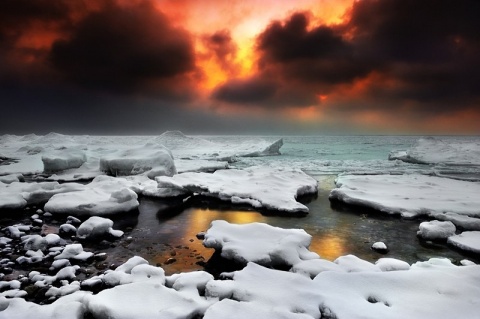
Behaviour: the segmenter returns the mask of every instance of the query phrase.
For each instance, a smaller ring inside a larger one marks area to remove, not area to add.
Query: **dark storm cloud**
[[[205,35],[202,39],[204,44],[206,48],[212,52],[215,58],[223,69],[231,72],[231,73],[235,72],[236,68],[235,64],[233,62],[237,52],[237,46],[232,38],[229,30],[221,30],[209,35]]]
[[[83,87],[120,92],[132,92],[141,91],[153,81],[169,79],[194,70],[195,65],[193,47],[189,34],[185,31],[171,26],[167,18],[155,9],[150,2],[143,2],[138,5],[126,7],[121,7],[112,2],[100,11],[92,13],[80,22],[69,39],[56,41],[51,49],[50,59],[54,67],[62,73],[67,78]]]
[[[213,97],[217,99],[234,103],[247,104],[254,102],[265,101],[274,96],[276,89],[276,84],[273,82],[263,81],[253,78],[255,79],[241,80],[233,80],[222,86],[213,93]]]
[[[340,107],[355,110],[366,108],[374,102],[381,102],[386,111],[400,110],[405,103],[414,104],[422,108],[421,112],[431,113],[440,112],[453,112],[464,106],[468,107],[480,101],[480,6],[480,1],[464,0],[460,1],[442,0],[363,0],[355,1],[343,24],[334,26],[319,25],[313,27],[309,25],[308,13],[295,13],[283,22],[277,21],[269,25],[257,38],[257,51],[260,56],[256,78],[274,79],[277,85],[276,95],[282,94],[282,89],[288,88],[290,92],[303,91],[304,96],[309,95],[313,99],[315,95],[334,93],[337,88],[351,85],[376,73],[380,83],[375,79],[365,84],[361,95],[354,96],[349,103],[343,103]],[[235,96],[237,101],[242,102],[240,94],[249,94],[241,86],[235,91],[235,86],[227,82],[228,96],[214,94],[215,99],[232,102],[228,97]],[[265,100],[265,95],[259,95],[259,100],[250,102],[271,106],[272,100]],[[216,92],[224,91],[221,86]],[[354,101],[359,98],[364,101]]]

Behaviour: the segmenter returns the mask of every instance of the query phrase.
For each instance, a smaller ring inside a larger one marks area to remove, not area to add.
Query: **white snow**
[[[357,257],[353,255],[347,255],[343,256],[337,258],[334,263],[338,265],[342,268],[347,272],[365,272],[363,271],[373,272],[382,271],[378,266]]]
[[[253,262],[270,266],[287,265],[292,266],[304,260],[315,259],[320,257],[316,254],[308,250],[311,240],[311,236],[301,229],[284,229],[261,223],[241,224],[231,224],[222,220],[212,221],[210,228],[207,230],[203,243],[205,247],[213,248],[221,252],[221,256],[225,258],[234,260],[241,263]]]
[[[123,232],[118,230],[113,230],[112,225],[113,227],[113,221],[109,219],[101,217],[96,216],[92,216],[80,225],[77,229],[77,237],[84,239],[94,239],[103,237],[109,234],[115,237],[121,237],[123,234]]]
[[[64,259],[68,259],[81,260],[83,261],[88,259],[93,256],[93,253],[89,252],[85,252],[82,245],[80,244],[68,244],[70,245],[66,245],[62,253],[54,257],[55,260]]]
[[[25,183],[21,182],[13,182],[9,184],[0,183],[0,209],[21,209],[28,205],[33,205],[45,203],[53,196],[60,193],[76,191],[77,190],[83,189],[83,185],[75,183],[64,184],[60,184],[56,182]]]
[[[172,153],[167,148],[162,145],[150,143],[141,147],[132,149],[122,150],[112,154],[105,156],[100,159],[100,170],[105,172],[110,175],[116,176],[123,175],[135,175],[145,173],[149,178],[153,178],[156,176],[172,176],[177,173]]]
[[[414,174],[410,175],[340,175],[336,181],[337,188],[333,189],[330,194],[330,199],[339,200],[349,204],[367,206],[389,214],[400,214],[406,217],[411,217],[421,215],[430,215],[451,212],[472,217],[480,217],[480,183],[455,180],[437,177]]]
[[[316,276],[320,273],[324,271],[347,271],[337,264],[333,262],[323,259],[311,259],[309,260],[304,260],[294,265],[290,270],[291,271],[296,273],[303,274],[313,279]]]
[[[23,182],[24,180],[24,176],[21,174],[8,174],[10,175],[6,175],[0,176],[0,182],[2,183],[9,184],[13,182]]]
[[[480,230],[480,219],[458,214],[456,213],[446,212],[448,213],[432,213],[431,215],[433,218],[445,221],[450,221],[457,227],[466,230]]]
[[[434,260],[408,269],[404,266],[402,271],[371,271],[366,269],[356,272],[323,271],[312,280],[302,275],[270,269],[251,263],[241,271],[234,272],[231,276],[232,280],[222,281],[218,280],[209,282],[207,286],[206,295],[221,298],[219,302],[210,307],[205,314],[205,319],[230,318],[228,311],[234,311],[233,318],[247,318],[256,314],[268,314],[275,308],[272,318],[438,318],[476,318],[480,303],[480,277],[479,266],[455,266],[443,260]],[[391,260],[386,263],[392,264]]]
[[[456,227],[452,222],[448,221],[440,221],[435,220],[427,222],[422,222],[419,226],[419,230],[417,233],[418,236],[426,240],[445,240],[449,237],[455,235]]]
[[[45,210],[51,213],[81,215],[109,215],[117,213],[126,212],[136,209],[139,204],[136,193],[127,187],[129,183],[124,179],[104,176],[98,176],[89,184],[85,186],[83,190],[62,194],[55,195],[49,200],[45,206]]]
[[[408,270],[410,269],[410,265],[404,261],[393,258],[379,258],[375,263],[375,265],[381,269],[383,271],[393,271],[404,270]]]
[[[386,251],[388,249],[385,243],[383,242],[376,242],[370,247],[374,250],[381,251]]]
[[[467,231],[457,235],[455,235],[448,238],[447,242],[452,245],[459,249],[477,254],[480,254],[480,231]]]
[[[44,166],[44,173],[51,173],[65,170],[73,168],[77,168],[81,166],[85,163],[87,159],[85,153],[81,150],[73,148],[65,148],[67,149],[56,150],[43,155],[41,158]]]
[[[460,165],[480,165],[480,142],[476,140],[443,139],[435,137],[420,138],[409,150],[392,152],[389,157],[390,160],[399,159],[406,162],[417,163],[431,163],[436,164],[438,163]]]
[[[242,170],[237,169],[221,170],[217,171],[212,174],[204,173],[190,173],[178,174],[172,177],[157,177],[156,180],[158,184],[157,189],[148,189],[149,194],[162,197],[179,196],[177,195],[198,193],[234,203],[248,203],[257,208],[262,208],[292,213],[303,213],[308,212],[308,207],[296,201],[296,197],[306,194],[317,193],[317,181],[300,170],[289,169],[280,169],[268,167],[250,167]]]

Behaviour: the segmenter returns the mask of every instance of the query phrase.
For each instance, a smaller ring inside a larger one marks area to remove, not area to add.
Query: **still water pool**
[[[311,250],[317,252],[322,258],[333,260],[342,255],[351,254],[372,262],[382,257],[391,257],[401,259],[411,263],[435,257],[445,257],[457,262],[467,257],[443,244],[422,243],[416,236],[420,220],[407,220],[396,217],[376,214],[362,208],[350,208],[346,209],[332,208],[328,196],[334,185],[335,176],[331,175],[316,176],[320,186],[318,196],[307,204],[310,210],[309,214],[303,217],[267,216],[251,210],[233,210],[227,206],[213,209],[211,205],[178,209],[172,209],[172,203],[154,199],[142,198],[138,216],[115,220],[115,227],[125,230],[126,234],[117,244],[106,247],[98,247],[93,243],[91,248],[107,252],[109,256],[106,263],[121,263],[135,254],[144,257],[152,264],[160,264],[168,274],[176,272],[203,269],[203,264],[213,255],[213,250],[204,248],[200,240],[196,239],[196,233],[207,230],[212,220],[222,219],[232,223],[242,223],[261,222],[284,228],[301,228],[312,235]],[[371,245],[378,241],[384,241],[390,250],[385,256],[370,249]]]

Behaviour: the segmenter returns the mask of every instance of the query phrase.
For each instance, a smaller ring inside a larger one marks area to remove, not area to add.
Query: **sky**
[[[230,0],[1,0],[0,8],[0,134],[18,134],[58,132],[68,134],[160,134],[166,130],[181,130],[188,134],[230,134],[480,134],[480,1],[472,0]]]

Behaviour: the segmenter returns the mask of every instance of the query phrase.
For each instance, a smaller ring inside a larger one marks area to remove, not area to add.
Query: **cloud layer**
[[[355,0],[343,7],[341,17],[322,15],[321,4],[307,0],[273,6],[267,20],[265,5],[250,1],[230,4],[233,12],[228,11],[223,2],[213,0],[200,6],[185,1],[153,0],[103,0],[87,1],[7,0],[0,3],[0,104],[7,123],[22,116],[24,124],[7,124],[3,130],[36,128],[37,118],[51,125],[68,119],[68,112],[89,110],[105,117],[92,120],[85,114],[83,122],[109,130],[112,120],[104,114],[114,114],[126,126],[131,111],[149,117],[147,131],[158,130],[151,118],[158,117],[159,122],[182,126],[182,120],[194,114],[204,114],[193,127],[211,127],[239,114],[266,119],[278,119],[282,125],[308,122],[310,126],[319,128],[338,125],[355,127],[362,131],[370,130],[403,132],[480,133],[477,123],[480,119],[480,2],[471,0],[452,1],[448,0]],[[324,11],[339,12],[330,1],[324,1]],[[133,128],[145,128],[139,115]]]

